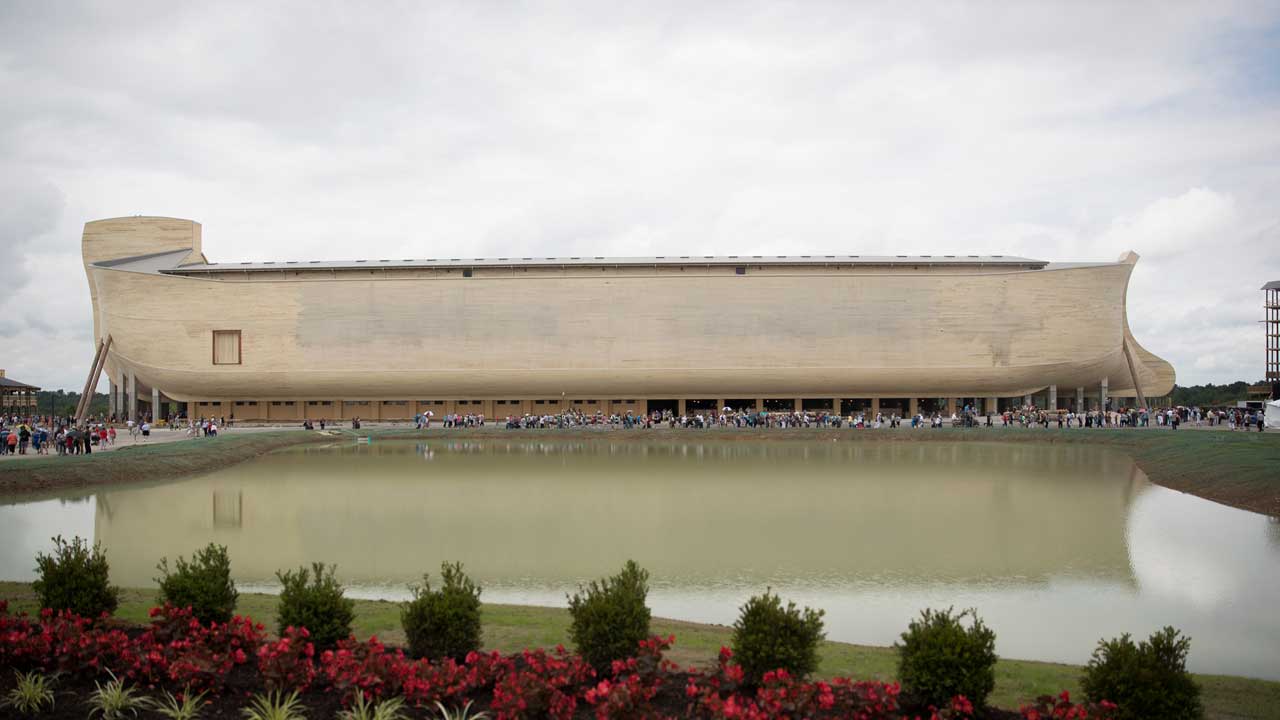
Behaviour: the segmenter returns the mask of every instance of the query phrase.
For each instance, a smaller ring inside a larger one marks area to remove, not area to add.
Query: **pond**
[[[1197,671],[1280,679],[1280,524],[1263,515],[1237,510],[1152,485],[1128,456],[1109,449],[1079,445],[920,442],[563,440],[547,439],[392,441],[292,448],[190,480],[116,487],[83,496],[0,505],[0,580],[31,580],[35,556],[55,533],[91,537],[104,543],[117,585],[152,586],[156,563],[213,542],[228,545],[241,589],[274,589],[274,570],[317,560],[333,562],[352,596],[400,599],[425,570],[437,575],[441,560],[461,560],[484,587],[485,601],[560,606],[577,584],[615,571],[630,557],[652,572],[650,605],[657,616],[731,625],[743,600],[769,587],[800,603],[824,609],[831,640],[890,645],[922,607],[976,607],[998,634],[998,653],[1007,657],[1085,663],[1098,638],[1130,632],[1139,638],[1168,623],[1193,636],[1190,664]]]

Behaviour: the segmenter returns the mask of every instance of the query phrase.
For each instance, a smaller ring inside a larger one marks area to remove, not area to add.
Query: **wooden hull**
[[[1134,354],[1138,382],[1148,396],[1167,394],[1175,377],[1169,364],[1139,347],[1127,330],[1125,296],[1133,261],[1046,267],[1042,269],[762,267],[741,275],[720,267],[496,269],[463,278],[460,273],[349,271],[325,273],[282,267],[280,273],[173,274],[152,266],[202,260],[198,223],[156,218],[127,218],[86,224],[85,261],[94,301],[96,336],[113,340],[106,373],[117,380],[132,372],[139,383],[181,402],[208,399],[367,399],[584,397],[599,398],[924,397],[1021,396],[1055,384],[1064,397],[1078,387],[1097,388],[1105,377],[1112,395],[1134,395],[1134,380],[1123,349],[1127,337]],[[228,328],[242,331],[241,365],[212,364],[211,332]],[[156,260],[111,265],[110,260],[162,252],[174,253]]]

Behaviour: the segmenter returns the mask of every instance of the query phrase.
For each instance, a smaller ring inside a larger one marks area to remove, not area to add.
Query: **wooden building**
[[[29,415],[36,413],[38,405],[38,394],[41,388],[16,381],[7,377],[4,369],[0,369],[0,412],[6,414]]]
[[[963,255],[870,257],[857,255],[375,259],[211,264],[203,254],[201,224],[172,218],[134,217],[87,222],[82,245],[100,354],[94,366],[110,378],[113,411],[130,416],[177,401],[192,415],[290,421],[313,418],[407,419],[422,411],[482,413],[490,418],[577,408],[588,412],[709,411],[719,407],[913,413],[972,404],[990,407],[1033,400],[1043,407],[1094,407],[1116,396],[1123,405],[1170,392],[1174,368],[1139,345],[1128,329],[1126,290],[1137,255],[1130,252],[1116,262],[1055,263],[1019,257]]]

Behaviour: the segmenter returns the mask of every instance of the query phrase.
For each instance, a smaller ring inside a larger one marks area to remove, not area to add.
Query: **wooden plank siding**
[[[1173,367],[1138,344],[1128,328],[1125,300],[1135,255],[1113,262],[1027,268],[839,265],[784,266],[753,259],[746,274],[711,266],[478,268],[471,278],[451,269],[284,271],[277,273],[204,272],[197,276],[172,273],[183,262],[203,262],[201,225],[187,220],[139,217],[87,222],[82,245],[93,306],[95,338],[113,337],[105,372],[116,381],[134,372],[140,387],[156,388],[177,401],[219,402],[221,413],[239,419],[409,419],[419,412],[483,414],[490,417],[564,410],[642,412],[647,399],[789,398],[793,399],[1018,397],[1057,385],[1060,398],[1073,398],[1077,386],[1095,390],[1106,377],[1111,396],[1134,395],[1134,383],[1122,349],[1126,337],[1132,345],[1139,382],[1148,396],[1167,395],[1174,381]],[[212,364],[213,330],[238,330],[241,338],[240,365]],[[167,252],[161,271],[121,259]]]

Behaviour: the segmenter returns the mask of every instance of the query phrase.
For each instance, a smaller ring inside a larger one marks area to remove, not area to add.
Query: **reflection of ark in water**
[[[491,417],[574,408],[590,411],[707,410],[725,402],[741,408],[911,411],[1034,395],[1040,406],[1078,407],[1111,396],[1163,395],[1173,387],[1173,368],[1138,345],[1127,326],[1126,293],[1136,254],[1116,262],[1056,263],[1002,256],[753,256],[610,258],[391,259],[344,262],[207,263],[198,222],[137,216],[86,223],[82,247],[93,305],[95,340],[102,345],[113,408],[134,413],[139,403],[183,402],[191,414],[293,420],[305,417],[409,418],[421,411],[483,413]]]
[[[296,450],[272,455],[191,481],[101,493],[113,514],[97,516],[96,536],[110,553],[114,580],[123,585],[148,584],[160,555],[186,554],[210,541],[229,546],[238,579],[268,581],[276,569],[319,560],[337,563],[344,582],[399,588],[447,560],[462,560],[481,580],[501,587],[524,583],[557,588],[611,571],[629,556],[651,569],[657,582],[691,586],[813,582],[822,584],[993,582],[1035,586],[1056,577],[1085,577],[1129,585],[1132,580],[1125,536],[1130,504],[1148,483],[1127,456],[1095,448],[926,443],[649,444],[593,442],[567,443],[554,453],[551,443],[427,443],[434,459],[424,463],[422,443],[392,441],[378,445]]]

